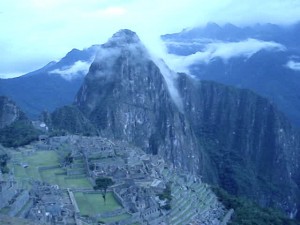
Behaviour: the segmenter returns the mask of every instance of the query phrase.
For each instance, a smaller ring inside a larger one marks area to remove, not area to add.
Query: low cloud
[[[176,106],[183,112],[183,105],[182,100],[176,86],[175,81],[178,75],[170,69],[163,60],[158,57],[162,52],[153,52],[148,50],[141,41],[137,37],[133,37],[133,43],[128,44],[128,40],[124,39],[124,34],[120,33],[116,33],[112,38],[110,38],[106,44],[99,48],[96,56],[94,62],[98,63],[97,68],[94,72],[93,76],[97,78],[105,78],[107,82],[114,77],[115,70],[114,68],[117,61],[122,55],[122,57],[126,56],[128,61],[130,59],[130,64],[134,63],[141,64],[144,59],[146,64],[147,60],[152,60],[158,67],[166,82],[168,90]],[[155,42],[162,44],[161,40],[160,42]],[[161,49],[163,49],[163,44]]]
[[[220,58],[224,61],[227,62],[229,59],[237,57],[242,57],[247,59],[253,55],[261,50],[274,51],[284,51],[287,49],[283,45],[273,42],[269,42],[253,39],[249,39],[239,42],[221,42],[209,43],[205,46],[203,51],[200,51],[188,56],[167,55],[166,58],[167,63],[170,65],[172,69],[178,72],[184,72],[188,73],[188,67],[195,63],[202,63],[207,64],[216,58]]]
[[[67,80],[71,80],[80,76],[83,76],[87,74],[88,73],[91,62],[82,61],[78,61],[73,64],[73,65],[60,69],[56,69],[52,71],[49,72],[49,74],[57,74]]]
[[[170,69],[163,60],[159,59],[155,57],[152,57],[153,62],[157,65],[166,82],[169,93],[175,104],[182,113],[183,113],[183,104],[182,99],[176,86],[175,81],[178,77],[178,74],[177,74],[171,70]]]
[[[97,53],[96,57],[94,61],[96,63],[101,63],[101,67],[99,67],[97,71],[92,75],[96,77],[97,78],[103,77],[110,78],[112,75],[113,77],[113,68],[115,63],[117,59],[120,55],[121,53],[121,49],[117,48],[108,48],[100,47],[97,52]]]
[[[287,62],[286,67],[293,70],[298,71],[300,71],[300,62],[296,62],[296,61],[291,60]]]

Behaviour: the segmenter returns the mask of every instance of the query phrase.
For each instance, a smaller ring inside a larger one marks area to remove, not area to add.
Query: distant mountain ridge
[[[257,24],[249,26],[235,26],[234,24],[228,23],[222,26],[215,23],[208,23],[206,26],[198,27],[190,29],[186,29],[181,32],[172,34],[165,34],[160,37],[165,41],[191,42],[191,40],[197,40],[201,39],[212,40],[219,40],[227,42],[235,42],[251,38],[266,41],[273,41],[284,45],[290,48],[299,50],[300,28],[300,22],[293,25],[287,26],[282,26],[274,24],[269,23],[265,24]],[[173,49],[169,49],[170,51]]]
[[[69,104],[74,101],[74,97],[80,86],[96,53],[98,47],[96,45],[83,50],[74,49],[70,52],[58,62],[51,62],[42,68],[24,75],[20,77],[8,79],[0,79],[0,95],[8,96],[13,99],[30,118],[35,119],[39,117],[42,111],[49,111],[51,112],[58,107]]]
[[[266,97],[277,105],[281,111],[283,111],[295,127],[300,127],[300,46],[300,22],[291,26],[282,26],[271,24],[266,24],[244,27],[239,27],[229,24],[222,26],[212,23],[206,26],[183,31],[176,34],[163,35],[162,38],[165,42],[170,53],[174,54],[183,59],[176,62],[185,64],[190,73],[203,80],[211,80],[238,87],[250,89]],[[210,53],[210,58],[206,57]],[[280,48],[276,50],[276,46]]]

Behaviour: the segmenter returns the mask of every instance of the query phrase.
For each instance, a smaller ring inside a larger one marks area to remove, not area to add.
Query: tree
[[[9,168],[7,166],[7,161],[9,160],[9,156],[6,154],[0,154],[0,169],[2,173],[7,173],[9,172]]]
[[[67,153],[69,154],[65,157],[65,160],[64,158],[65,165],[69,165],[73,163],[74,159],[75,158],[73,158],[71,153]]]
[[[96,184],[94,187],[95,190],[101,190],[102,192],[102,196],[104,200],[104,202],[106,202],[106,198],[107,188],[112,185],[114,184],[114,183],[111,178],[105,177],[101,177],[103,178],[98,178],[95,180],[95,184]]]
[[[10,125],[5,127],[0,130],[0,142],[3,146],[8,147],[16,147],[26,145],[33,141],[38,140],[38,136],[41,132],[34,128],[31,123],[30,121],[22,120],[18,121],[16,121]]]
[[[166,187],[163,192],[164,193],[162,193],[158,195],[160,200],[166,200],[166,204],[160,208],[167,210],[170,210],[171,208],[171,202],[172,198],[171,191],[171,185],[169,182],[166,186]]]

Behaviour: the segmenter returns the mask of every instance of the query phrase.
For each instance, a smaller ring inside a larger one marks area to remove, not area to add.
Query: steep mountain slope
[[[0,96],[0,129],[1,129],[12,124],[12,123],[21,119],[25,116],[23,114],[20,110],[15,104],[13,101],[8,98],[4,96]]]
[[[207,171],[200,168],[200,165],[205,165],[209,163],[198,163],[193,166],[190,162],[183,157],[183,149],[186,155],[199,155],[197,140],[183,114],[180,112],[169,94],[167,84],[159,69],[150,58],[149,54],[136,35],[136,34],[128,30],[121,30],[112,37],[107,43],[103,45],[91,67],[85,81],[78,94],[75,103],[79,108],[97,127],[102,135],[109,136],[119,139],[124,139],[144,148],[148,152],[162,155],[166,158],[174,162],[176,166],[180,166],[196,173]],[[196,159],[200,160],[201,156]]]
[[[10,147],[16,147],[22,145],[27,144],[36,139],[39,133],[33,126],[25,115],[16,105],[13,101],[8,98],[4,96],[0,96],[0,142],[3,146]]]
[[[190,172],[202,175],[205,181],[219,185],[232,193],[245,196],[255,200],[264,206],[275,206],[294,216],[296,212],[299,195],[299,138],[283,115],[267,100],[258,96],[250,91],[237,89],[212,82],[206,82],[193,79],[184,74],[176,74],[171,72],[162,62],[155,60],[156,64],[133,31],[121,30],[102,46],[86,77],[83,85],[78,93],[74,104],[91,123],[95,125],[101,135],[128,141],[153,154],[158,154],[173,163],[175,167],[180,167]]]
[[[288,210],[293,205],[285,196],[292,196],[296,200],[299,189],[299,164],[300,154],[299,135],[293,131],[287,119],[266,99],[259,96],[248,90],[241,90],[208,81],[201,81],[193,80],[182,74],[179,80],[179,89],[184,100],[185,105],[185,115],[190,123],[197,137],[201,140],[202,144],[213,162],[213,168],[216,169],[217,177],[217,183],[232,194],[246,196],[256,200],[260,205],[265,206],[274,205],[278,207],[282,207]]]
[[[74,97],[81,85],[83,80],[94,57],[97,46],[93,46],[87,49],[81,50],[74,49],[58,62],[52,62],[40,69],[20,77],[9,79],[0,79],[0,95],[8,96],[14,100],[29,117],[36,119],[43,110],[51,111],[64,105],[72,103],[74,99]]]
[[[97,131],[95,127],[83,114],[77,107],[73,106],[64,106],[64,107],[57,109],[49,116],[48,115],[48,120],[47,122],[47,118],[44,118],[48,125],[50,125],[50,129],[52,129],[53,125],[51,124],[55,124],[55,126],[54,130],[59,131],[70,131],[75,134],[82,134],[87,136],[96,135],[97,135]]]
[[[300,76],[299,62],[300,56],[299,40],[300,34],[300,24],[296,24],[292,26],[283,27],[271,24],[259,25],[251,27],[237,27],[231,24],[227,24],[222,27],[215,24],[208,24],[207,26],[184,31],[180,33],[171,35],[165,35],[162,37],[166,43],[170,53],[177,55],[182,56],[182,63],[188,62],[186,65],[190,73],[204,80],[212,80],[242,88],[248,88],[266,97],[277,105],[281,111],[283,111],[295,127],[300,127]]]

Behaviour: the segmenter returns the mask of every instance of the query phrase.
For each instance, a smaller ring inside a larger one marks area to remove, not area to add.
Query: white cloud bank
[[[299,71],[300,73],[300,62],[295,62],[297,61],[290,60],[286,65],[286,67],[295,71]]]
[[[207,64],[216,58],[220,58],[226,62],[230,59],[236,57],[242,57],[247,59],[253,55],[261,50],[274,51],[284,51],[287,49],[283,45],[273,42],[269,42],[253,39],[249,39],[239,42],[221,42],[211,43],[207,44],[203,51],[196,52],[195,54],[184,56],[170,55],[166,56],[166,62],[170,65],[172,69],[178,72],[183,72],[188,73],[188,67],[195,63],[203,63]]]
[[[86,75],[88,73],[91,63],[91,62],[82,61],[78,61],[71,65],[71,66],[60,69],[56,69],[52,71],[49,72],[49,74],[57,74],[61,76],[63,78],[67,80],[71,80],[77,78],[77,77]]]

